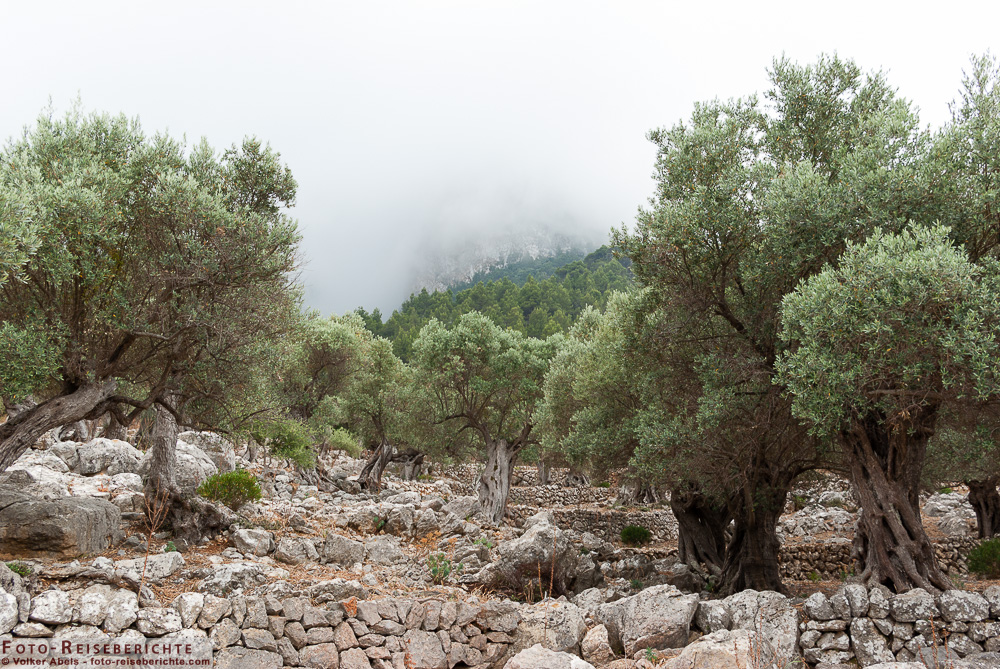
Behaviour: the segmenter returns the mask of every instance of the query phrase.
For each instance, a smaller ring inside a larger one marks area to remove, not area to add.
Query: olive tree
[[[477,312],[464,314],[450,330],[435,319],[425,325],[414,345],[415,383],[427,388],[432,397],[435,421],[457,423],[461,431],[472,430],[481,440],[486,452],[486,464],[477,489],[484,514],[494,522],[500,522],[505,513],[513,469],[518,453],[534,439],[532,433],[535,423],[535,404],[541,396],[543,379],[559,339],[554,337],[544,341],[526,337],[518,332],[499,328],[487,317]]]
[[[783,296],[842,252],[845,240],[861,239],[878,227],[898,229],[928,206],[927,190],[916,169],[929,141],[908,104],[897,97],[880,73],[866,75],[853,62],[823,56],[815,65],[801,66],[779,59],[771,70],[772,87],[762,97],[697,104],[689,122],[649,134],[658,150],[655,172],[656,192],[650,207],[641,210],[635,229],[615,234],[648,296],[640,303],[649,329],[643,343],[678,390],[666,412],[650,414],[640,459],[673,463],[663,473],[698,491],[714,488],[713,499],[728,506],[735,527],[727,548],[720,589],[726,593],[747,588],[781,590],[776,525],[794,478],[824,461],[824,444],[801,427],[781,386],[775,384],[775,363],[782,349],[778,314]]]
[[[995,262],[973,264],[964,250],[953,245],[946,227],[912,227],[896,235],[877,231],[863,244],[849,244],[837,264],[806,280],[782,302],[782,335],[793,347],[778,360],[779,379],[792,395],[794,415],[806,420],[815,434],[835,437],[844,451],[862,510],[854,545],[863,582],[887,584],[900,592],[916,587],[946,590],[952,585],[937,564],[933,548],[921,524],[918,494],[928,441],[935,431],[940,413],[949,403],[963,399],[988,400],[996,393],[1000,372],[1000,276]]]
[[[33,395],[39,402],[0,425],[0,470],[5,469],[47,429],[111,412],[122,425],[156,404],[162,417],[182,418],[184,403],[223,401],[230,391],[239,394],[240,367],[271,342],[281,341],[298,311],[298,291],[293,282],[299,236],[295,224],[281,209],[294,203],[296,183],[275,152],[252,138],[217,155],[204,141],[189,149],[166,135],[145,136],[137,121],[74,110],[61,119],[46,114],[0,154],[0,190],[17,194],[40,242],[17,276],[8,271],[0,289],[0,390],[6,402]],[[222,387],[214,380],[228,376],[235,383]],[[168,471],[162,485],[170,489]]]

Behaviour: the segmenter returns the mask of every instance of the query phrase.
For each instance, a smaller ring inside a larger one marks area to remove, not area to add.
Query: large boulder
[[[696,594],[684,594],[673,585],[661,585],[648,588],[633,596],[600,606],[597,611],[597,619],[607,627],[612,647],[617,653],[624,653],[628,658],[644,648],[660,649],[684,647],[688,640],[691,623],[697,610],[699,598]]]
[[[740,629],[759,632],[769,639],[779,661],[790,663],[800,656],[799,644],[798,613],[788,598],[776,592],[745,590],[723,600],[731,615],[731,629],[735,630]]]
[[[102,499],[81,498],[45,500],[34,498],[8,486],[0,486],[0,550],[6,553],[30,557],[61,557],[70,558],[102,552],[121,537],[121,513],[115,505]]]
[[[194,489],[210,476],[216,474],[220,471],[209,455],[199,447],[183,441],[178,440],[176,452],[176,465],[175,480],[179,487],[186,489]],[[143,476],[148,476],[152,454],[148,450],[140,462],[138,472]]]
[[[351,567],[358,563],[363,561],[365,553],[365,545],[361,543],[337,534],[328,534],[323,545],[321,556],[324,563],[329,563],[346,567]]]
[[[539,644],[519,652],[504,665],[504,669],[594,669],[593,665],[569,653],[552,651]]]
[[[77,447],[77,464],[74,470],[83,475],[88,476],[101,473],[105,473],[112,476],[117,474],[138,472],[140,462],[144,454],[125,441],[100,438],[81,444]]]
[[[498,548],[498,556],[496,560],[463,581],[480,583],[490,587],[505,588],[520,592],[529,581],[536,579],[541,570],[543,583],[552,583],[554,594],[577,593],[599,584],[601,577],[589,555],[583,555],[567,533],[558,528],[554,523],[550,513],[541,512],[525,521],[525,531],[520,537],[501,543]]]
[[[237,459],[233,445],[219,434],[211,432],[186,431],[178,434],[178,443],[182,442],[196,447],[206,453],[220,473],[235,472]]]
[[[241,553],[258,556],[264,556],[275,550],[275,542],[272,533],[261,529],[254,529],[242,528],[233,533],[232,537],[234,545]]]
[[[524,606],[520,612],[522,619],[512,635],[513,641],[507,650],[508,658],[539,643],[547,649],[559,652],[568,652],[579,655],[581,651],[580,645],[587,632],[587,627],[583,612],[573,604],[556,600],[547,600],[532,606]]]
[[[776,659],[776,653],[764,634],[755,631],[741,630],[719,630],[698,639],[693,643],[685,647],[681,654],[665,663],[662,669],[740,669],[750,667],[772,667]]]

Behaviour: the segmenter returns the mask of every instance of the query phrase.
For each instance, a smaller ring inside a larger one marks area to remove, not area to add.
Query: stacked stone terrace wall
[[[591,504],[611,504],[615,497],[615,492],[609,488],[593,487],[566,487],[559,484],[551,484],[546,486],[512,487],[510,495],[510,503],[517,505],[541,507],[568,506]]]
[[[844,587],[829,599],[820,592],[810,596],[804,604],[799,640],[805,659],[812,663],[854,663],[864,667],[881,662],[925,660],[937,653],[940,667],[949,666],[952,660],[979,653],[1000,651],[1000,587],[992,586],[984,594],[955,590],[947,591],[936,597],[919,588],[900,595],[893,595],[885,588],[868,589],[854,583]]]
[[[670,510],[630,511],[585,508],[540,508],[533,506],[508,505],[509,520],[513,525],[520,526],[526,519],[542,510],[551,512],[560,528],[574,530],[581,533],[588,532],[605,541],[614,542],[620,541],[621,530],[628,525],[638,525],[647,528],[655,542],[677,541],[677,522]]]
[[[851,558],[851,541],[846,540],[834,543],[808,543],[782,546],[780,556],[782,578],[794,580],[828,580],[835,579],[854,573],[854,564]],[[977,539],[966,537],[952,537],[934,545],[940,566],[945,572],[952,575],[967,575],[967,555],[979,544]]]
[[[487,666],[502,657],[521,618],[514,604],[507,602],[474,603],[410,598],[331,602],[317,606],[306,596],[280,598],[272,594],[222,597],[190,591],[177,596],[169,606],[141,608],[134,592],[100,584],[76,591],[48,590],[34,596],[8,582],[4,584],[16,594],[0,589],[0,640],[59,641],[63,639],[105,640],[125,637],[132,644],[147,639],[206,640],[212,645],[214,664],[217,668],[302,666],[394,669],[398,667]]]

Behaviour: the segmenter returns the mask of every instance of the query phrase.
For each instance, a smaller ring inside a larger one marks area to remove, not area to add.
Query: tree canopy
[[[136,120],[74,111],[59,120],[48,113],[0,155],[0,188],[32,218],[26,224],[39,243],[20,271],[7,270],[0,294],[0,394],[8,403],[30,395],[40,403],[0,426],[0,469],[8,467],[45,429],[113,411],[125,425],[131,417],[172,395],[179,403],[196,399],[205,404],[226,399],[216,393],[241,393],[239,370],[266,362],[264,342],[279,341],[298,314],[299,290],[293,282],[299,236],[295,223],[281,211],[294,203],[296,183],[276,152],[252,138],[217,155],[204,141],[189,149],[166,135],[145,136]]]

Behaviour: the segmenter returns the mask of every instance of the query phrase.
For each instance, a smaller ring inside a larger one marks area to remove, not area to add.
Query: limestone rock
[[[101,584],[97,584],[87,588],[78,599],[76,605],[76,618],[81,624],[97,626],[102,625],[107,614],[107,609],[112,593],[110,586]]]
[[[522,620],[512,634],[513,640],[507,651],[507,656],[512,656],[521,651],[538,644],[550,650],[558,652],[568,652],[579,655],[581,642],[587,633],[587,626],[582,612],[573,604],[565,602],[546,600],[535,605],[523,607],[520,612]]]
[[[765,635],[753,630],[738,629],[736,630],[720,630],[701,637],[691,644],[686,646],[679,656],[666,662],[662,669],[735,669],[739,667],[771,667],[776,662],[777,654]]]
[[[758,630],[771,642],[779,662],[790,662],[799,657],[798,631],[798,613],[787,597],[775,592],[746,590],[728,597],[724,601],[732,614],[732,629]]]
[[[79,445],[76,450],[77,460],[75,471],[86,476],[103,473],[113,476],[118,474],[138,472],[140,460],[144,456],[141,452],[126,441],[98,438]]]
[[[439,637],[432,632],[417,630],[408,630],[402,639],[409,667],[413,669],[448,669],[448,660]]]
[[[361,543],[336,534],[329,534],[323,546],[322,555],[323,562],[349,567],[364,560],[365,546]]]
[[[12,630],[19,621],[19,612],[17,598],[6,592],[0,592],[0,634],[6,634]]]
[[[593,665],[569,653],[552,651],[538,644],[522,651],[513,657],[504,665],[504,669],[594,669]]]
[[[232,538],[235,546],[240,553],[258,556],[264,556],[275,550],[275,542],[272,534],[266,530],[256,529],[240,529],[233,533]]]
[[[23,556],[48,556],[75,557],[102,552],[121,536],[121,513],[117,507],[106,500],[86,498],[43,500],[33,498],[7,486],[0,486],[0,543],[6,552]]]
[[[937,602],[943,618],[949,622],[959,621],[964,622],[978,622],[986,620],[990,613],[990,603],[979,593],[954,590],[949,590],[942,593],[938,598]]]
[[[609,637],[607,629],[604,625],[598,625],[588,631],[581,643],[581,653],[584,660],[593,664],[600,666],[608,663],[614,660],[614,653],[610,645]]]
[[[136,627],[146,636],[158,637],[170,633],[180,631],[183,627],[181,616],[175,609],[164,607],[158,608],[145,608],[140,610],[137,615]]]
[[[938,611],[933,597],[922,588],[916,588],[905,593],[895,595],[890,598],[890,609],[892,617],[898,622],[914,622],[918,620],[929,620],[938,616]]]
[[[130,591],[121,589],[116,591],[111,595],[103,625],[104,631],[112,634],[116,634],[129,627],[136,621],[139,609],[138,599],[136,594]]]
[[[30,620],[46,624],[61,624],[70,622],[72,618],[72,608],[68,594],[58,590],[47,590],[33,598],[31,602]]]
[[[324,644],[306,646],[299,650],[299,655],[301,666],[308,667],[314,669],[339,669],[339,656],[337,648],[333,643],[326,643]]]
[[[291,564],[301,564],[305,562],[319,560],[319,555],[312,541],[303,537],[284,537],[279,542],[274,557],[279,561]]]
[[[230,647],[222,650],[214,656],[214,669],[247,669],[251,667],[255,669],[280,669],[283,665],[282,656],[277,653],[240,647]],[[336,669],[336,664],[331,665]]]
[[[178,595],[173,601],[171,605],[179,614],[184,628],[190,628],[194,627],[200,616],[204,608],[205,600],[205,595],[201,593],[190,592],[186,592]]]
[[[861,617],[852,619],[850,627],[850,639],[851,647],[861,666],[891,661],[895,659],[886,639],[876,628],[871,619]]]
[[[724,629],[729,629],[732,623],[731,615],[727,606],[723,603],[719,601],[705,600],[707,601],[699,601],[694,620],[695,625],[702,633],[707,634]]]
[[[683,647],[687,642],[690,628],[698,603],[698,595],[685,595],[673,586],[664,585],[648,588],[633,596],[603,605],[598,610],[596,618],[607,627],[612,647],[630,657],[637,651],[647,648],[658,649]]]
[[[206,453],[221,474],[236,470],[236,456],[234,446],[218,434],[209,432],[185,431],[178,434],[178,441],[195,446]]]

